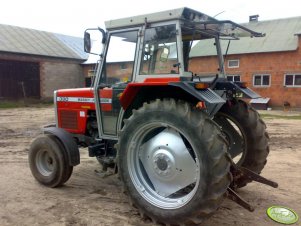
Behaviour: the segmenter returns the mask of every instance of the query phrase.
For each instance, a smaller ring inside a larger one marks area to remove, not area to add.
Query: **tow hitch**
[[[244,180],[248,179],[246,180],[254,181],[276,188],[278,187],[278,184],[275,182],[265,178],[254,172],[250,170],[240,166],[237,166],[233,161],[230,155],[227,155],[227,156],[231,163],[231,167],[230,170],[232,174],[233,178],[233,180],[230,186],[227,190],[228,192],[227,197],[238,204],[253,213],[254,209],[255,208],[251,205],[234,191],[238,190],[237,189],[237,181]]]

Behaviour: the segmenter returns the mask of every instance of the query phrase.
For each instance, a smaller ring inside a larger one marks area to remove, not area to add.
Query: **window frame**
[[[228,80],[228,77],[232,77],[232,80],[230,81],[234,82],[241,82],[242,80],[241,79],[241,75],[237,74],[228,74],[230,75],[226,75],[227,80],[229,81],[231,80]],[[234,78],[235,77],[239,77],[239,81],[235,81]]]
[[[295,85],[295,79],[296,75],[301,76],[301,73],[287,73],[285,74],[284,75],[283,86],[286,87],[295,88],[293,87],[298,88],[300,88],[301,86],[301,85]],[[293,85],[286,85],[286,76],[293,76]]]
[[[127,70],[128,69],[127,64],[129,62],[120,62],[120,70]]]
[[[179,24],[177,23],[173,23],[167,22],[169,23],[157,23],[145,28],[144,31],[145,34],[141,43],[143,47],[142,46],[141,54],[139,62],[139,66],[137,70],[137,75],[140,78],[144,76],[151,77],[156,77],[159,75],[169,76],[170,75],[174,77],[175,76],[179,76],[181,73],[182,67],[179,67],[177,73],[173,73],[169,72],[165,73],[161,72],[155,73],[156,72],[150,73],[142,73],[143,66],[144,62],[144,49],[146,42],[146,33],[148,29],[155,29],[159,27],[170,26],[175,26],[175,47],[177,58],[178,59],[174,62],[179,62],[181,66],[182,64],[182,60],[179,50]]]
[[[253,74],[253,87],[258,87],[256,88],[264,87],[262,88],[266,87],[270,87],[271,85],[271,74]],[[255,85],[255,78],[256,76],[260,76],[261,78],[261,84],[259,85]],[[263,85],[263,78],[264,76],[268,76],[269,78],[269,84],[267,85]]]
[[[230,68],[239,68],[240,64],[240,60],[238,59],[230,59],[232,60],[228,60],[227,63],[227,67]],[[230,62],[235,62],[236,61],[237,62],[237,66],[230,66]]]
[[[138,53],[139,47],[138,49],[139,41],[139,34],[141,29],[137,27],[133,27],[135,28],[126,29],[122,29],[114,31],[108,32],[107,34],[108,38],[107,43],[108,43],[103,50],[101,64],[99,68],[101,74],[95,84],[99,84],[103,83],[107,85],[109,87],[115,84],[113,82],[112,84],[107,82],[108,78],[111,78],[107,75],[105,74],[108,73],[103,70],[107,70],[106,66],[111,63],[117,63],[115,62],[107,62],[107,59],[110,48],[112,36],[117,37],[116,34],[131,32],[137,32],[137,41],[135,42],[134,59],[133,58],[132,73],[130,77],[129,76],[129,81],[133,81],[134,75],[135,75],[136,63],[139,52]],[[121,71],[125,71],[128,69],[122,69],[119,65],[119,70]],[[98,85],[94,86],[97,90]],[[126,61],[127,62],[132,62],[130,61]],[[124,62],[124,61],[120,61],[120,62]],[[105,82],[102,80],[106,80]]]

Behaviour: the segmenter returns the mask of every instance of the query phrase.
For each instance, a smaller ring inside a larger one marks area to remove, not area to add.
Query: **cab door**
[[[117,139],[117,123],[121,108],[119,100],[120,95],[126,87],[126,84],[130,82],[135,72],[135,60],[137,53],[138,30],[139,29],[131,29],[131,30],[111,32],[109,33],[108,44],[104,52],[105,53],[100,71],[101,75],[96,80],[94,86],[98,127],[100,138]]]

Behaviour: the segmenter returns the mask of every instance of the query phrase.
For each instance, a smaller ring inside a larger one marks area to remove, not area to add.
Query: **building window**
[[[227,75],[227,80],[229,81],[236,82],[240,82],[241,80],[240,75]]]
[[[239,66],[239,60],[237,59],[235,60],[228,60],[228,68],[238,68]]]
[[[127,69],[127,64],[123,62],[121,63],[120,64],[120,69],[123,69],[121,70]]]
[[[286,74],[285,77],[284,82],[284,86],[294,86],[301,87],[301,74]]]
[[[87,77],[90,77],[95,76],[95,70],[88,70],[88,74]]]
[[[268,74],[257,74],[253,76],[253,86],[257,87],[260,86],[262,87],[263,85],[263,87],[268,86],[270,86],[270,75]]]

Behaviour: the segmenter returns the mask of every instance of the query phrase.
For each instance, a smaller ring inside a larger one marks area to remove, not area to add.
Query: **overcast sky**
[[[249,15],[254,15],[259,14],[259,20],[265,20],[301,16],[301,0],[274,1],[268,0],[173,0],[123,0],[119,1],[115,0],[87,0],[83,1],[67,0],[9,0],[1,2],[0,13],[0,23],[13,25],[75,36],[82,37],[85,28],[100,26],[104,28],[104,21],[108,20],[154,12],[183,7],[186,6],[202,12],[212,16],[219,14],[216,19],[229,19],[239,23],[247,22]]]

